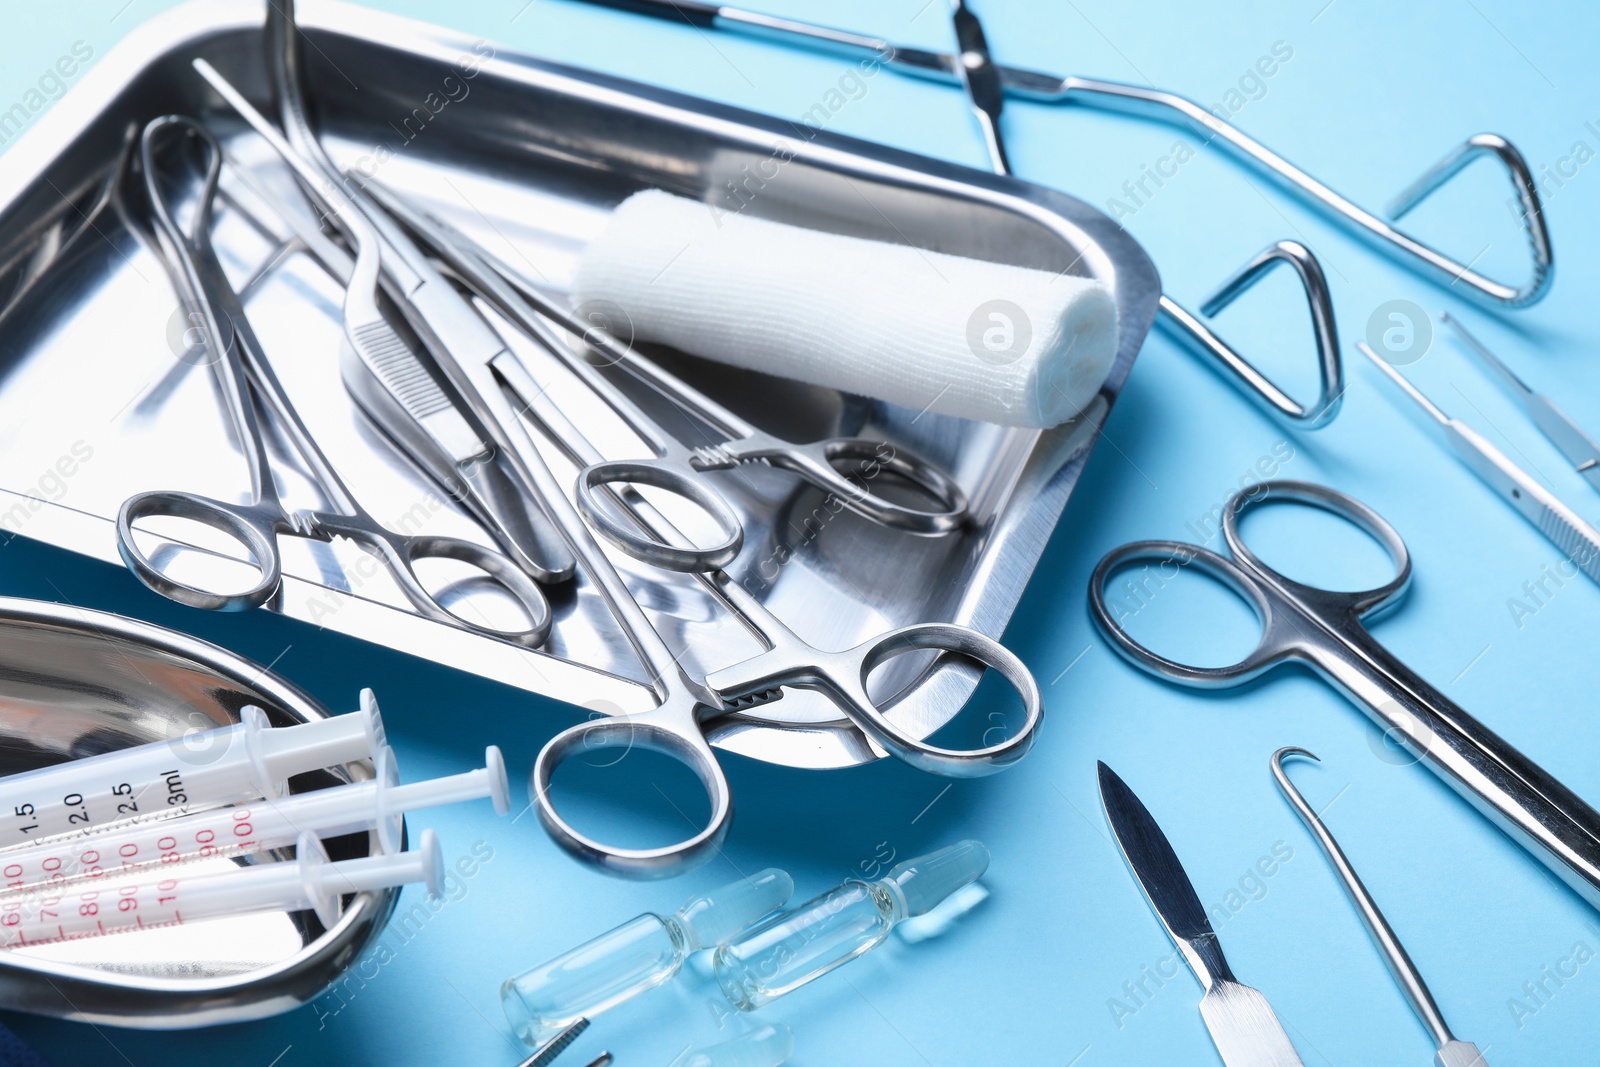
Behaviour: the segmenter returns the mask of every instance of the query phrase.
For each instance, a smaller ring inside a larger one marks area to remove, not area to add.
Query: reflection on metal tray
[[[1118,360],[1100,398],[1075,422],[1041,434],[920,413],[656,352],[675,369],[759,425],[793,434],[862,433],[910,447],[947,468],[970,494],[975,522],[953,536],[912,537],[838,510],[782,472],[754,465],[717,475],[747,526],[746,549],[729,570],[812,643],[844,648],[890,625],[949,619],[998,635],[1014,608],[1154,317],[1160,282],[1144,251],[1098,210],[1053,191],[621,80],[509,54],[489,44],[349,5],[305,4],[308,77],[328,145],[341,165],[365,170],[491,247],[534,283],[563,293],[576,257],[622,198],[647,185],[765,218],[967,256],[1102,278],[1115,291],[1122,323]],[[128,37],[0,162],[0,528],[117,562],[112,518],[127,495],[159,486],[243,500],[247,472],[203,360],[185,350],[185,325],[160,266],[121,224],[107,178],[130,132],[161,112],[200,113],[244,165],[287,195],[294,186],[264,144],[213,107],[188,61],[203,55],[257,101],[267,101],[259,0],[188,5],[153,20]],[[649,708],[640,666],[584,580],[557,598],[553,638],[538,652],[442,626],[413,614],[381,569],[352,546],[283,538],[285,584],[275,611],[605,713]],[[304,255],[277,256],[284,229],[262,223],[237,179],[225,179],[216,242],[236,283],[278,258],[250,295],[249,312],[276,369],[318,440],[372,513],[398,528],[485,540],[483,533],[391,450],[348,398],[338,375],[340,290]],[[791,766],[828,767],[869,761],[876,753],[817,696],[793,691],[776,703],[724,720],[714,738],[720,746]],[[756,651],[751,638],[689,579],[617,561],[641,602],[694,668],[718,668]],[[908,655],[889,679],[897,722],[925,736],[950,719],[972,691],[972,671],[933,670]],[[280,447],[274,460],[292,506],[321,504]],[[499,611],[490,591],[461,586],[459,610]],[[607,424],[574,397],[570,414],[587,427]],[[619,428],[603,441],[621,458],[634,446]]]
[[[309,697],[251,662],[214,645],[116,615],[20,599],[0,598],[0,773],[14,773],[150,741],[173,738],[175,751],[191,730],[235,723],[246,704],[260,706],[275,727],[324,718],[328,713]],[[381,929],[399,894],[394,889],[353,895],[335,926],[325,930],[314,913],[268,913],[8,951],[0,955],[0,1003],[11,1009],[109,1025],[161,1029],[201,1026],[266,1017],[311,1000],[332,984]],[[295,792],[372,776],[366,762],[293,778]],[[330,855],[343,860],[368,855],[378,844],[370,833],[327,841]],[[271,851],[257,860],[272,863],[283,856]]]

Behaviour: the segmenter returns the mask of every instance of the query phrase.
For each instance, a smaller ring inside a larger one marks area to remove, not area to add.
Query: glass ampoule
[[[790,1027],[780,1024],[769,1024],[725,1042],[694,1050],[672,1063],[674,1067],[780,1067],[794,1051],[795,1039]]]
[[[535,1048],[578,1019],[592,1017],[671,979],[694,951],[715,947],[762,916],[786,904],[793,892],[793,879],[783,870],[772,868],[691,899],[669,917],[648,912],[505,982],[501,991],[503,1010],[520,1040]]]
[[[868,952],[882,942],[901,920],[926,913],[953,893],[984,875],[991,857],[982,842],[967,840],[896,866],[883,878],[875,881],[853,879],[797,907],[758,924],[716,949],[712,965],[723,994],[740,1011],[751,1011]]]

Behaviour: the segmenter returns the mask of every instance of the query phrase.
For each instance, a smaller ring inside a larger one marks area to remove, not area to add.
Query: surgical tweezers
[[[1590,437],[1549,397],[1533,390],[1492,353],[1457,320],[1445,312],[1441,312],[1440,320],[1451,327],[1474,354],[1492,370],[1541,431],[1574,466],[1575,471],[1585,478],[1593,488],[1600,492],[1600,446]]]
[[[1469,425],[1446,414],[1363,341],[1356,347],[1428,414],[1460,459],[1591,579],[1600,584],[1600,533]]]

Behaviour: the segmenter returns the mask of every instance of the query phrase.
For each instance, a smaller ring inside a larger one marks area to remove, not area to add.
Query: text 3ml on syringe
[[[264,712],[250,705],[242,710],[240,722],[171,741],[159,741],[0,778],[0,848],[23,845],[40,838],[81,831],[116,822],[285,795],[289,776],[371,757],[385,744],[376,702],[368,690],[363,693],[359,712],[284,727],[271,727]],[[193,738],[203,739],[203,747],[195,748]]]

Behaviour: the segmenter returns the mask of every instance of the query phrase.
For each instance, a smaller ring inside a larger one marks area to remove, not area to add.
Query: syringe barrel
[[[308,907],[299,861],[290,861],[217,872],[194,873],[194,869],[150,872],[142,877],[80,883],[49,893],[15,895],[0,899],[0,950],[135,930],[181,925],[207,918],[284,907],[298,910]]]
[[[89,834],[66,835],[0,854],[0,894],[57,892],[66,884],[128,874],[153,866],[165,867],[199,859],[237,857],[293,844],[302,832],[324,838],[371,829],[377,817],[378,782],[366,781],[293,795],[273,802],[261,798],[238,806],[220,807],[178,818],[150,819]]]
[[[281,795],[287,776],[372,756],[384,737],[374,704],[357,713],[272,729],[260,709],[247,707],[239,723],[80,759],[0,779],[0,848],[134,818],[183,812]]]
[[[436,838],[428,830],[417,852],[330,862],[315,839],[303,834],[298,840],[296,860],[204,871],[189,867],[67,887],[59,894],[17,895],[0,899],[0,950],[142,929],[186,924],[206,919],[275,910],[318,910],[328,924],[334,921],[338,897],[343,893],[435,879],[441,862]]]
[[[590,1018],[671,979],[678,971],[688,951],[684,930],[676,921],[647,913],[539,966],[507,980],[501,988],[503,1008],[516,1034],[527,1046],[536,1047],[581,1017]]]

